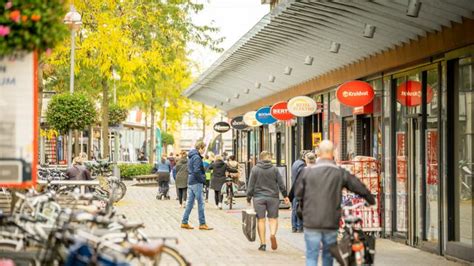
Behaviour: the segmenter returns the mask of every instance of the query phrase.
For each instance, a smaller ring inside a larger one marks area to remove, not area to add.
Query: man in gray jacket
[[[247,200],[250,205],[251,198],[253,198],[254,207],[258,221],[258,232],[261,244],[259,248],[260,251],[266,251],[266,235],[265,215],[269,221],[271,246],[273,250],[277,249],[276,233],[278,226],[278,213],[280,201],[279,198],[279,191],[283,194],[285,203],[288,204],[289,200],[287,196],[287,192],[281,175],[276,167],[271,164],[271,154],[266,151],[262,151],[259,157],[259,161],[251,170],[247,192]]]
[[[344,169],[336,165],[333,156],[334,150],[332,141],[325,140],[320,143],[319,148],[320,156],[317,162],[314,166],[303,169],[295,189],[295,197],[303,202],[303,220],[304,234],[306,246],[306,266],[313,266],[318,264],[318,260],[320,247],[321,242],[323,245],[323,251],[322,260],[324,266],[329,266],[333,265],[333,259],[329,251],[329,247],[336,242],[337,233],[341,212],[342,189],[345,188],[363,197],[370,204],[375,204],[375,199],[363,183],[356,177]]]

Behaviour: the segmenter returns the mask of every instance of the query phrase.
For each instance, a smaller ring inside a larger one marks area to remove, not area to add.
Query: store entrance
[[[396,86],[396,128],[395,141],[396,165],[395,169],[396,180],[395,184],[396,191],[395,202],[396,218],[394,231],[396,236],[406,240],[407,244],[419,247],[423,246],[438,252],[439,227],[438,186],[437,178],[438,174],[437,155],[437,115],[438,106],[436,97],[438,85],[438,69],[433,67],[420,71],[415,71],[400,75],[392,80]]]

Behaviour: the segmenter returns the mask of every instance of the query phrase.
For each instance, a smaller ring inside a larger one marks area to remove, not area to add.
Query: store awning
[[[255,26],[227,51],[184,92],[185,96],[225,111],[231,110],[277,93],[290,87],[390,49],[424,36],[431,32],[441,31],[442,27],[451,27],[452,22],[462,23],[462,17],[473,18],[474,0],[435,0],[423,1],[411,0],[337,1],[339,2],[287,0],[261,19]]]

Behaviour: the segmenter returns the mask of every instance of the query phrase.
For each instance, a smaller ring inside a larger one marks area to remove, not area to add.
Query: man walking
[[[200,230],[213,230],[206,225],[204,209],[203,188],[205,181],[205,172],[202,161],[202,155],[205,150],[205,144],[202,142],[198,142],[195,146],[195,148],[190,151],[188,155],[188,198],[185,211],[183,217],[182,221],[181,228],[188,229],[194,229],[188,222],[190,214],[194,206],[195,199],[197,199],[198,205],[198,213],[200,226],[199,227]]]
[[[282,177],[276,167],[271,164],[271,154],[266,151],[261,151],[259,158],[259,162],[251,170],[247,192],[247,200],[250,205],[251,198],[253,198],[254,207],[258,221],[258,233],[261,244],[259,248],[260,251],[266,251],[266,232],[265,217],[269,219],[270,232],[271,248],[276,251],[277,245],[276,234],[278,226],[278,213],[280,201],[279,198],[279,191],[283,194],[285,203],[288,204],[289,202],[286,189],[284,185]]]
[[[296,212],[297,208],[297,203],[298,203],[295,197],[294,196],[294,190],[296,182],[297,181],[302,169],[306,166],[305,158],[305,154],[309,152],[305,150],[301,150],[300,154],[300,158],[294,162],[291,168],[291,174],[292,186],[289,194],[289,198],[292,203],[292,207],[291,205],[292,211],[291,216],[292,232],[295,233],[299,232],[299,233],[303,232],[303,225],[301,219],[297,216]]]
[[[330,140],[325,140],[320,143],[319,148],[320,156],[315,166],[303,169],[295,189],[295,195],[298,200],[302,200],[303,204],[303,217],[304,235],[306,246],[306,266],[312,266],[318,264],[320,245],[322,242],[323,248],[322,262],[324,266],[329,266],[333,265],[333,258],[329,251],[329,247],[336,242],[337,233],[341,213],[340,209],[342,194],[342,189],[345,188],[363,197],[370,204],[375,204],[375,200],[371,193],[359,179],[345,170],[336,165],[334,158],[334,151],[333,144]]]

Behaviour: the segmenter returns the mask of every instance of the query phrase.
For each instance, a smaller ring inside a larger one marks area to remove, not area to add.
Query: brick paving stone
[[[197,231],[198,221],[197,204],[190,215],[190,223],[197,228],[193,230],[187,230],[179,228],[184,211],[175,199],[175,187],[170,187],[171,200],[160,201],[155,199],[157,187],[146,187],[132,186],[132,183],[128,183],[128,189],[125,198],[116,205],[119,212],[125,214],[130,221],[139,221],[145,223],[145,233],[149,236],[162,236],[177,237],[179,241],[178,245],[169,243],[178,249],[192,265],[304,265],[304,243],[303,234],[297,234],[291,233],[290,210],[280,210],[279,228],[277,236],[279,246],[277,251],[270,251],[269,239],[267,242],[267,252],[258,252],[259,241],[257,236],[256,242],[249,242],[244,236],[241,229],[241,210],[246,208],[244,197],[236,200],[235,210],[219,210],[214,207],[212,191],[206,206],[206,223],[215,229],[211,231]],[[461,265],[441,257],[385,239],[377,239],[377,246],[376,265]],[[267,230],[267,238],[269,238],[269,230]]]

